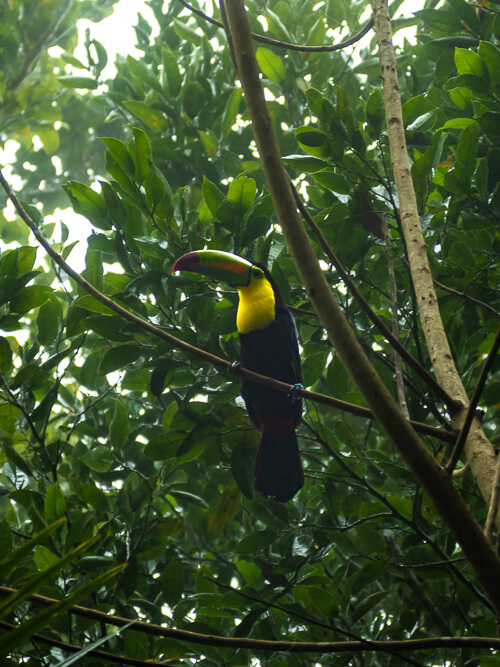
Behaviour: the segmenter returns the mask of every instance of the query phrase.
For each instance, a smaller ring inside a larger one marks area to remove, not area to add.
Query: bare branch
[[[493,637],[438,637],[412,640],[390,641],[381,641],[307,642],[277,641],[209,635],[157,625],[137,620],[131,627],[132,630],[155,636],[176,639],[180,641],[208,646],[224,647],[234,649],[250,649],[254,650],[305,653],[318,652],[329,653],[358,652],[370,650],[387,652],[387,649],[402,651],[410,651],[443,648],[481,648],[500,649],[500,639]],[[122,627],[130,623],[132,619],[107,614],[96,610],[76,605],[69,609],[67,613],[117,627]],[[58,600],[35,594],[30,596],[27,600],[45,607],[55,605]],[[17,593],[16,589],[0,587],[0,596],[7,596]]]
[[[471,425],[476,413],[476,409],[485,385],[489,373],[495,361],[500,345],[500,328],[499,328],[489,354],[483,366],[467,411],[466,417],[449,461],[446,467],[447,472],[452,473],[462,453]]]
[[[255,33],[251,33],[254,40],[263,43],[276,47],[294,51],[323,53],[341,50],[354,44],[367,34],[373,26],[373,20],[371,17],[366,25],[357,33],[353,36],[335,45],[327,46],[321,46],[299,45],[285,42],[271,38]],[[224,22],[220,21],[209,16],[202,11],[194,7],[185,0],[178,0],[184,7],[196,15],[213,25],[225,29]]]
[[[397,287],[391,249],[391,243],[388,225],[384,214],[383,217],[383,227],[390,288],[392,311],[392,333],[396,339],[399,339],[398,306]],[[395,375],[399,404],[402,412],[408,420],[409,414],[405,393],[401,359],[399,353],[395,349],[394,353]]]
[[[485,525],[484,532],[487,539],[492,543],[493,537],[493,528],[497,518],[500,500],[500,456],[498,456],[492,494],[488,513]]]

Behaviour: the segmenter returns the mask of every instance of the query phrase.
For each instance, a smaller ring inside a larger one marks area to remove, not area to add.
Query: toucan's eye
[[[262,278],[263,274],[263,273],[259,268],[255,267],[253,268],[252,269],[252,275],[253,277],[258,279]]]

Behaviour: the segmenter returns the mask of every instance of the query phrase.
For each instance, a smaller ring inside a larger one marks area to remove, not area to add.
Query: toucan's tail
[[[297,437],[294,428],[285,429],[277,434],[276,429],[268,430],[264,427],[261,434],[261,438],[254,469],[254,489],[263,496],[279,502],[287,502],[304,486],[304,477],[298,445]]]

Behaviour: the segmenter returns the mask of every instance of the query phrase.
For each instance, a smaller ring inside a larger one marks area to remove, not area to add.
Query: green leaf
[[[122,400],[118,399],[115,403],[115,408],[109,430],[109,443],[113,449],[120,449],[127,443],[129,432],[129,416],[126,407]]]
[[[459,32],[462,27],[462,22],[460,18],[457,14],[440,9],[424,9],[419,11],[414,12],[414,15],[432,28],[442,32]]]
[[[492,86],[500,86],[500,49],[493,43],[485,41],[480,41],[478,50],[478,54],[487,70],[490,80]]]
[[[255,587],[257,585],[262,583],[262,573],[259,567],[254,563],[249,561],[243,560],[236,561],[236,566],[238,570],[243,577],[247,585],[251,587]]]
[[[463,129],[459,137],[456,154],[458,162],[460,162],[463,166],[466,178],[470,178],[475,170],[479,136],[479,127],[474,123]]]
[[[500,112],[488,111],[483,114],[476,119],[484,133],[490,136],[496,137],[500,136]]]
[[[243,538],[236,546],[236,554],[247,554],[254,553],[258,554],[272,544],[276,538],[275,532],[268,530],[262,530],[250,534]]]
[[[232,204],[236,211],[241,214],[248,210],[252,205],[254,201],[256,193],[256,181],[247,177],[243,174],[241,174],[230,183],[227,196],[228,201]]]
[[[36,574],[18,590],[5,599],[0,604],[0,618],[4,618],[31,595],[45,582],[52,578],[63,568],[65,564],[73,559],[80,553],[86,550],[96,542],[99,538],[95,537],[90,540],[84,542],[69,552],[62,558],[58,558],[52,554],[47,557],[48,550],[44,546],[45,552],[40,558],[40,574]],[[0,649],[4,647],[3,640],[5,637],[0,638]],[[19,554],[20,550],[16,550],[12,555]],[[40,544],[36,548],[40,554]],[[3,655],[0,650],[0,655]]]
[[[127,366],[135,362],[139,358],[141,351],[137,345],[133,344],[128,344],[111,348],[107,351],[102,360],[99,369],[99,374],[104,375],[118,370],[122,370]]]
[[[146,103],[138,100],[125,100],[122,104],[126,109],[153,131],[158,132],[165,130],[168,126],[168,122],[165,116],[162,112]]]
[[[105,635],[87,645],[79,651],[73,654],[73,655],[58,663],[54,667],[69,667],[82,659],[82,658],[109,641],[114,637],[118,636],[132,626],[136,621],[132,620],[118,628],[114,628]]]
[[[474,6],[466,0],[447,0],[456,13],[461,19],[463,25],[471,30],[478,35],[480,34],[481,26]]]
[[[326,361],[330,352],[328,349],[315,354],[309,354],[302,364],[303,383],[305,387],[310,387],[316,383],[326,369]]]
[[[102,445],[97,445],[97,446],[89,450],[83,455],[79,457],[79,460],[83,462],[87,467],[96,472],[101,473],[107,472],[114,464],[114,458],[110,448]]]
[[[4,336],[0,336],[0,373],[5,374],[9,371],[12,366],[12,350],[8,341]]]
[[[221,134],[224,138],[228,136],[232,127],[236,121],[240,106],[243,94],[242,88],[237,86],[231,93],[227,101],[222,118],[221,130]]]
[[[260,68],[265,77],[276,83],[280,83],[286,76],[285,70],[282,58],[272,51],[264,47],[260,47],[256,49],[256,57]]]
[[[314,180],[328,189],[336,193],[347,195],[351,193],[351,185],[348,180],[341,176],[332,172],[331,169],[322,171],[318,171],[313,174]]]
[[[369,126],[375,138],[379,136],[385,121],[385,106],[383,96],[381,90],[377,87],[370,95],[366,104],[366,115]]]
[[[490,89],[488,81],[482,77],[477,75],[468,73],[469,74],[463,74],[449,79],[444,86],[444,90],[451,90],[457,88],[465,88],[481,94],[488,94]]]
[[[61,330],[63,311],[60,301],[53,294],[40,308],[36,319],[37,331],[37,338],[40,343],[47,347],[54,345],[57,341]]]
[[[193,119],[199,115],[200,111],[207,101],[207,97],[204,87],[199,83],[193,83],[191,82],[186,85],[184,89],[183,100],[184,109],[190,118]]]
[[[180,600],[184,591],[184,573],[181,563],[177,560],[171,560],[165,567],[160,577],[162,589],[165,597],[165,601],[173,608]]]
[[[329,148],[330,138],[326,132],[305,126],[300,128],[295,129],[295,136],[300,147],[307,153],[319,158],[328,156],[330,152]]]
[[[78,89],[95,90],[98,88],[98,83],[94,78],[83,76],[63,75],[58,77],[58,81],[64,86],[68,88],[74,89]]]
[[[30,286],[24,287],[16,292],[10,301],[10,308],[12,312],[21,314],[26,313],[44,304],[51,295],[53,291],[51,287],[44,285],[32,285]]]
[[[476,120],[469,118],[456,118],[446,121],[443,126],[443,129],[451,128],[456,129],[463,129],[473,124],[476,124]]]
[[[4,556],[0,562],[0,567],[3,573],[5,574],[14,567],[24,558],[29,554],[30,554],[35,546],[45,541],[66,522],[66,518],[64,517],[56,521],[50,525],[44,528],[31,538],[29,539],[7,556]]]
[[[218,141],[216,136],[214,132],[210,129],[206,131],[198,131],[198,133],[205,149],[210,158],[214,158],[216,157],[218,146]]]
[[[351,615],[353,622],[357,622],[367,613],[372,609],[380,604],[381,601],[388,595],[388,591],[379,591],[371,594],[365,598],[359,603],[356,606],[355,604]]]
[[[47,490],[44,501],[44,511],[46,522],[50,524],[65,516],[66,507],[65,498],[59,485],[55,482]]]
[[[4,559],[9,557],[12,552],[12,533],[8,523],[6,519],[0,520],[0,562]]]
[[[161,50],[162,54],[162,62],[166,80],[166,84],[171,95],[173,97],[177,96],[181,90],[182,80],[182,76],[179,70],[178,60],[177,55],[173,53],[163,45]]]
[[[43,545],[38,545],[35,549],[33,556],[35,564],[39,572],[44,572],[55,566],[58,567],[59,560],[55,553]]]
[[[63,186],[69,197],[75,211],[88,218],[94,225],[100,229],[108,230],[111,229],[112,223],[108,216],[107,206],[103,197],[92,189],[82,183],[74,181],[70,181]]]
[[[312,156],[294,155],[290,155],[283,157],[283,162],[288,166],[300,173],[312,173],[329,167],[328,163]]]
[[[176,33],[180,39],[196,46],[200,45],[202,40],[202,36],[196,32],[193,28],[187,25],[179,19],[174,18],[173,22],[173,26]]]
[[[3,433],[1,434],[11,437],[15,434],[17,422],[20,416],[20,411],[19,407],[8,402],[0,402],[0,429]],[[9,449],[5,452],[8,458],[22,470],[31,474],[31,470],[21,457],[16,455],[17,453],[15,449],[6,443],[3,445]]]
[[[474,267],[474,255],[469,245],[459,242],[455,242],[451,247],[449,254],[449,258],[454,264],[459,266],[463,268],[467,268]]]
[[[456,48],[455,51],[455,62],[459,75],[468,74],[472,74],[484,78],[487,72],[487,70],[479,55],[470,49]]]
[[[100,588],[107,582],[119,574],[127,565],[119,565],[86,584],[80,587],[73,593],[54,605],[41,611],[34,616],[0,638],[0,656],[4,658],[10,651],[23,643],[47,624],[54,617],[62,616],[69,609],[80,601],[88,596],[93,591]]]
[[[224,199],[225,201],[225,197],[218,187],[204,176],[203,179],[202,191],[204,200],[208,208],[215,218],[217,209]]]
[[[255,459],[256,449],[248,443],[242,440],[234,448],[232,452],[230,461],[232,474],[241,492],[248,498],[253,499],[253,470]]]
[[[115,162],[123,171],[126,175],[133,178],[135,174],[136,168],[134,161],[129,152],[126,145],[121,141],[113,137],[101,137],[101,141],[105,144],[107,149]]]

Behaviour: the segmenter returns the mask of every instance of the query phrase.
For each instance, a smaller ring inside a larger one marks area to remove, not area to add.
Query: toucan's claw
[[[238,372],[237,372],[241,367],[241,363],[237,362],[232,362],[228,368],[228,370],[231,375],[238,376]]]
[[[292,386],[288,394],[292,401],[293,402],[300,400],[300,397],[298,393],[299,391],[304,389],[304,386],[300,383],[296,383],[296,384]]]

